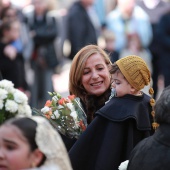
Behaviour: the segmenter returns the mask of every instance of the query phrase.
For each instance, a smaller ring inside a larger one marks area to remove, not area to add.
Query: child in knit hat
[[[154,101],[151,97],[140,91],[144,86],[150,84],[150,72],[146,64],[142,58],[135,56],[127,56],[116,61],[116,64],[113,65],[110,71],[113,75],[114,84],[116,92],[116,97],[112,97],[102,108],[95,113],[95,118],[87,128],[85,132],[81,135],[69,152],[70,159],[74,170],[92,170],[97,169],[104,170],[102,169],[111,170],[117,170],[121,162],[128,160],[132,149],[134,148],[136,144],[145,138],[148,137],[154,133],[152,126],[154,111],[152,111],[152,106],[154,105]],[[153,94],[153,90],[151,88],[149,93]]]
[[[112,84],[113,88],[115,88],[117,97],[120,97],[126,94],[139,95],[143,94],[142,93],[141,90],[146,86],[150,84],[151,79],[151,75],[147,65],[146,64],[144,60],[140,57],[132,55],[133,56],[127,56],[120,59],[113,64],[111,69],[110,72],[112,75],[113,82]]]

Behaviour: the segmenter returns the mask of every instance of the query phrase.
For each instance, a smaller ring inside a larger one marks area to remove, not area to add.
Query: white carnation
[[[5,110],[10,112],[13,113],[17,112],[18,108],[18,105],[15,101],[11,100],[7,100],[5,106]]]
[[[121,170],[127,170],[128,165],[129,161],[130,160],[125,160],[127,161],[122,162],[119,167],[118,169]]]
[[[5,101],[1,100],[0,101],[0,109],[2,109],[4,105],[3,101],[4,102]]]
[[[26,103],[28,100],[27,96],[22,92],[21,91],[16,89],[16,90],[13,95],[14,95],[14,100],[18,103]]]
[[[74,105],[72,103],[68,103],[66,104],[67,106],[71,111],[72,112],[76,111],[75,110],[75,109]]]
[[[11,81],[4,79],[5,80],[1,80],[0,83],[0,87],[6,90],[10,93],[14,93],[12,92],[16,89],[14,89],[14,85]]]
[[[50,111],[50,108],[46,106],[40,110],[42,111],[40,112],[45,113]]]
[[[0,89],[0,99],[2,100],[7,98],[7,96],[8,92],[4,89]]]
[[[70,116],[74,117],[73,118],[73,119],[77,119],[77,113],[78,112],[74,111],[72,112],[71,112]]]
[[[58,119],[60,115],[58,111],[59,110],[57,110],[52,113],[55,114],[50,117],[53,119]]]
[[[32,111],[30,106],[29,105],[25,105],[25,112],[26,116],[31,116],[32,115]]]
[[[31,109],[29,105],[25,105],[19,104],[18,107],[18,115],[20,115],[31,116],[32,114],[32,113]]]

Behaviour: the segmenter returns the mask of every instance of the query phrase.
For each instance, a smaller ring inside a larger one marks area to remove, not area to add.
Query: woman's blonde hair
[[[82,82],[82,77],[85,65],[86,62],[89,57],[94,54],[99,54],[104,58],[105,62],[108,66],[108,70],[110,65],[111,67],[111,62],[109,57],[107,53],[102,49],[99,46],[95,45],[88,45],[84,47],[74,56],[70,70],[69,79],[69,90],[70,94],[74,94],[75,95],[78,97],[82,98],[83,97],[85,93],[87,93],[83,86],[81,80]]]

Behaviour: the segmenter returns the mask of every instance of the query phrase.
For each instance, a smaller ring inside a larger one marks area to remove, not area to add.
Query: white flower
[[[0,109],[2,109],[4,105],[3,101],[4,102],[5,101],[1,100],[0,101]]]
[[[128,165],[129,161],[130,160],[125,160],[127,161],[122,162],[119,167],[118,169],[121,170],[127,170]]]
[[[50,108],[46,106],[45,107],[41,109],[42,114],[43,113],[47,113],[46,112],[50,111]]]
[[[0,86],[1,88],[6,90],[10,93],[14,93],[12,92],[16,89],[14,89],[14,84],[10,81],[3,79],[5,80],[1,80],[0,82]]]
[[[10,112],[13,113],[17,112],[18,108],[18,105],[15,101],[11,100],[7,100],[5,104],[5,110]]]
[[[71,112],[75,111],[75,108],[73,104],[71,103],[66,103],[67,107],[71,110]]]
[[[58,119],[60,115],[58,111],[59,110],[57,110],[52,113],[55,114],[50,117],[53,119]]]
[[[60,99],[56,96],[53,96],[52,99],[55,103],[56,102]]]
[[[74,117],[73,118],[73,119],[77,119],[77,113],[78,112],[74,111],[72,112],[71,112],[70,116]]]
[[[31,116],[32,115],[32,111],[30,106],[28,105],[29,104],[25,105],[25,115],[27,116]]]
[[[4,89],[0,89],[0,99],[2,100],[7,98],[7,96],[8,92]]]
[[[19,104],[18,107],[18,115],[20,115],[31,116],[32,114],[32,112],[30,106],[26,104],[26,105]]]
[[[27,96],[22,92],[21,91],[16,89],[16,90],[13,95],[14,96],[14,100],[18,103],[26,103],[28,100]]]

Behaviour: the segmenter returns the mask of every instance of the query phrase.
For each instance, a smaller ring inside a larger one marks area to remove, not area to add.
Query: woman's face
[[[99,96],[103,94],[110,86],[110,74],[108,68],[108,67],[105,62],[104,58],[99,54],[92,54],[87,60],[85,64],[85,65],[82,78],[82,84],[87,92],[89,94]]]
[[[20,130],[15,126],[11,125],[5,125],[0,128],[0,170],[18,170],[27,168],[31,168],[32,165],[34,160],[33,153],[31,153],[29,145],[26,139],[22,134]]]

